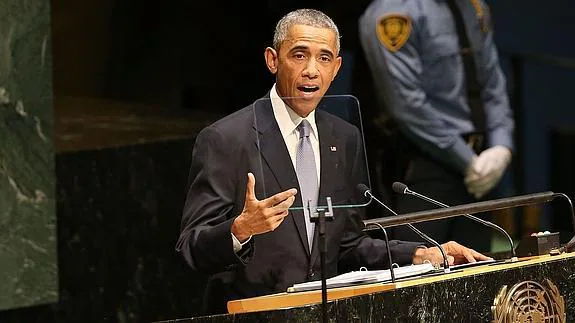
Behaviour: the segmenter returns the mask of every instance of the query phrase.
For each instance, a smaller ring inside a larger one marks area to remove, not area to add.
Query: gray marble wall
[[[0,5],[0,310],[58,301],[56,239],[55,191],[52,102],[52,64],[50,35],[50,2],[45,0],[1,0]]]

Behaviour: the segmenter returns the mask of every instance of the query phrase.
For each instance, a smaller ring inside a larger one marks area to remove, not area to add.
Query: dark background
[[[264,47],[271,45],[274,25],[282,15],[294,8],[311,7],[325,10],[340,27],[344,67],[333,86],[332,93],[356,94],[361,100],[361,83],[353,82],[363,73],[356,63],[360,61],[356,22],[367,1],[183,1],[88,0],[80,1],[52,0],[52,18],[56,163],[60,299],[59,303],[0,312],[0,322],[117,322],[150,321],[198,315],[205,278],[189,270],[174,251],[185,190],[188,163],[195,132],[222,115],[240,109],[266,93],[274,82],[263,62]],[[504,196],[552,190],[573,196],[575,177],[572,168],[575,162],[575,110],[573,106],[573,85],[575,81],[575,3],[569,0],[490,1],[502,66],[507,74],[517,125],[517,149],[512,168],[498,191]],[[572,235],[570,218],[564,202],[554,202],[548,207],[536,206],[500,214],[499,220],[517,238],[535,230],[563,231],[565,237]],[[101,131],[102,117],[116,131]],[[166,135],[177,125],[183,129],[176,137]],[[363,118],[368,123],[373,112],[366,107]],[[127,116],[133,117],[134,124],[118,122]],[[71,134],[80,134],[77,141],[63,140]],[[76,120],[78,126],[70,127],[70,120]]]

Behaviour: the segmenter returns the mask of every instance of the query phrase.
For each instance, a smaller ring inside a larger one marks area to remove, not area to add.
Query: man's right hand
[[[248,180],[244,207],[242,212],[234,221],[231,228],[231,232],[240,242],[244,242],[253,235],[260,234],[275,230],[283,221],[285,217],[289,214],[288,209],[295,200],[296,189],[294,188],[278,193],[261,201],[256,198],[255,193],[255,178],[252,173],[248,173]]]

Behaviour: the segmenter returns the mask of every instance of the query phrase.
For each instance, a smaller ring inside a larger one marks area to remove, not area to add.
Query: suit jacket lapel
[[[337,151],[332,151],[332,147],[337,147],[336,138],[332,123],[327,122],[324,116],[327,113],[320,110],[316,110],[316,123],[318,130],[320,149],[320,154],[321,158],[320,162],[321,168],[320,187],[318,197],[318,206],[327,206],[326,198],[333,192],[334,186],[334,176],[338,176],[339,156]],[[318,235],[319,231],[317,225],[316,226],[313,242],[313,246],[311,255],[310,264],[313,266],[319,255],[318,245]],[[329,235],[329,222],[326,222],[326,236]]]
[[[282,191],[295,187],[300,191],[295,171],[288,151],[273,113],[271,102],[268,98],[254,102],[255,115],[254,127],[257,131],[259,140],[255,144],[259,146],[263,162],[267,165],[278,183]],[[304,216],[302,211],[291,211],[289,217],[292,217],[294,223],[306,254],[309,258],[310,253],[308,243]],[[293,206],[302,206],[301,195],[297,193],[296,200]],[[271,192],[264,190],[267,197],[271,196]],[[271,179],[261,179],[265,183]]]

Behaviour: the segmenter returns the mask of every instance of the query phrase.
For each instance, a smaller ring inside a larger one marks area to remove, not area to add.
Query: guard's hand
[[[477,165],[478,160],[478,156],[476,155],[474,155],[471,161],[467,167],[465,171],[465,179],[470,178],[476,179],[480,177],[480,174]]]
[[[511,151],[506,147],[500,145],[489,148],[484,151],[473,161],[471,165],[473,172],[467,173],[464,182],[469,193],[477,198],[480,198],[489,192],[499,182],[511,160],[512,156]]]
[[[471,262],[472,263],[477,261],[492,260],[492,258],[486,256],[462,245],[453,241],[442,244],[442,246],[446,254],[449,265],[454,265]],[[436,246],[431,248],[420,248],[416,250],[413,259],[413,264],[421,264],[426,260],[430,261],[434,265],[439,265],[443,264],[443,258],[440,250]]]
[[[256,198],[255,193],[255,178],[252,173],[248,173],[248,180],[244,207],[242,212],[234,221],[231,230],[235,237],[241,242],[246,241],[250,236],[264,233],[275,230],[283,221],[288,214],[288,208],[293,204],[297,190],[294,188],[281,192],[261,201]]]

